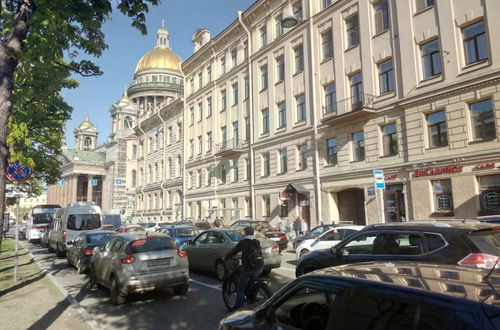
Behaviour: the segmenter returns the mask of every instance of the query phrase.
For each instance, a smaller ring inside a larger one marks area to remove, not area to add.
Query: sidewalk
[[[0,329],[7,329],[11,330],[22,329],[91,329],[77,311],[64,297],[58,289],[31,258],[27,250],[19,245],[18,281],[14,282],[13,278],[14,266],[14,239],[2,240],[2,249],[0,255]]]

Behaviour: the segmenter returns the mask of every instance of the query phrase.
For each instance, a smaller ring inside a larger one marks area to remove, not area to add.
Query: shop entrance
[[[366,225],[366,221],[364,203],[364,193],[363,189],[353,188],[338,192],[338,197],[339,221],[353,221],[353,224],[358,225]]]
[[[403,188],[403,184],[398,184],[394,185],[390,185],[386,186],[386,190],[384,192],[385,214],[386,222],[398,222],[406,220],[404,199]]]

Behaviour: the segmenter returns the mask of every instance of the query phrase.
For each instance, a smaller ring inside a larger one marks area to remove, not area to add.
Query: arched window
[[[124,121],[124,127],[127,129],[129,129],[133,128],[133,122],[131,117],[129,116],[125,116]]]
[[[84,138],[84,150],[91,150],[92,148],[92,138],[87,136],[87,137]]]

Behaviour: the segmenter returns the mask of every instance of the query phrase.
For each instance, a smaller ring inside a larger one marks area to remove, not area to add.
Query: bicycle
[[[237,288],[241,271],[242,271],[240,258],[233,258],[234,266],[233,268],[225,278],[222,285],[222,294],[224,303],[229,312],[230,312],[236,309],[236,302]],[[270,280],[256,276],[251,278],[245,290],[245,305],[248,305],[264,301],[271,297],[272,293],[268,285],[269,281]]]

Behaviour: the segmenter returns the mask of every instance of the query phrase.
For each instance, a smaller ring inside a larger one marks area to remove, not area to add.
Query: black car
[[[68,249],[66,255],[68,264],[76,267],[79,274],[84,273],[89,270],[91,258],[94,253],[94,248],[104,246],[115,232],[111,231],[89,231],[81,233],[77,236]]]
[[[296,276],[327,267],[367,261],[391,261],[398,260],[420,262],[433,262],[443,264],[452,264],[473,265],[481,267],[500,255],[500,227],[496,225],[477,222],[412,221],[408,222],[368,225],[356,234],[345,239],[331,249],[314,251],[301,257],[298,262],[296,269]]]
[[[340,266],[319,271],[298,278],[281,289],[262,305],[253,308],[241,309],[225,317],[220,323],[219,329],[337,329],[341,330],[396,329],[460,329],[471,330],[482,329],[487,330],[500,329],[500,275],[489,270],[461,266],[406,262],[382,263],[371,262]]]

